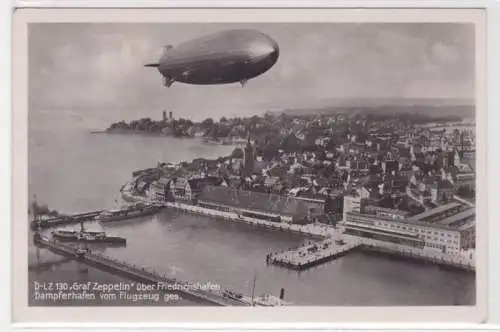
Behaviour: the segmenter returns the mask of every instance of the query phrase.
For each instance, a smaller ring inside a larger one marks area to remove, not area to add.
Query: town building
[[[193,198],[191,186],[187,178],[181,177],[177,177],[170,180],[168,190],[170,195],[172,196],[175,201],[191,201]]]
[[[219,210],[235,212],[244,216],[276,221],[281,221],[291,223],[305,223],[310,222],[324,214],[325,200],[300,197],[286,196],[224,187],[207,185],[202,191],[197,201],[200,206]]]
[[[348,195],[344,196],[343,201],[343,220],[346,221],[347,219],[347,214],[352,212],[357,213],[363,213],[364,211],[364,206],[366,202],[366,199],[357,194],[351,194],[353,195]]]
[[[150,185],[149,194],[152,200],[159,201],[166,201],[167,199],[168,190],[169,190],[170,179],[163,177],[162,176],[159,180],[154,182]]]
[[[443,181],[437,181],[437,182],[430,185],[431,201],[434,203],[443,203],[448,202],[452,200],[455,192],[455,186],[452,184],[447,180]]]

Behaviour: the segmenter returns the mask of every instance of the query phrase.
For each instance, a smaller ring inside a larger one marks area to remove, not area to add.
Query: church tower
[[[243,174],[241,174],[245,177],[249,177],[253,174],[254,164],[255,157],[254,148],[251,143],[251,137],[252,127],[250,126],[248,130],[248,134],[247,143],[244,149],[244,163]]]

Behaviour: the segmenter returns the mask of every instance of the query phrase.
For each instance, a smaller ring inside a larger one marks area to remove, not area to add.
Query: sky
[[[36,23],[29,26],[29,112],[76,112],[82,116],[101,117],[111,120],[129,120],[145,117],[159,118],[162,110],[172,111],[174,116],[196,119],[210,117],[247,115],[270,110],[328,106],[341,99],[388,99],[421,98],[472,99],[474,95],[474,26],[470,24],[442,23],[341,23],[209,24],[93,23]],[[280,56],[276,64],[266,73],[249,81],[243,89],[240,84],[206,86],[175,83],[169,88],[163,87],[161,75],[156,69],[142,67],[146,63],[158,61],[164,44],[174,45],[214,32],[234,28],[252,28],[266,33],[279,44]]]

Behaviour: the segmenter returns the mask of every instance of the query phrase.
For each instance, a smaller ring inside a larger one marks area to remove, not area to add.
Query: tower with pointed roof
[[[254,148],[251,143],[252,126],[249,126],[248,130],[247,143],[244,150],[244,161],[243,174],[241,174],[245,177],[248,177],[252,175],[254,167],[254,158],[255,160],[254,152]]]

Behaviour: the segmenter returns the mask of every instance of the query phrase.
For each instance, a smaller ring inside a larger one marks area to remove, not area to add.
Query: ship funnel
[[[285,293],[285,289],[283,288],[281,288],[280,293],[280,300],[284,300]]]

